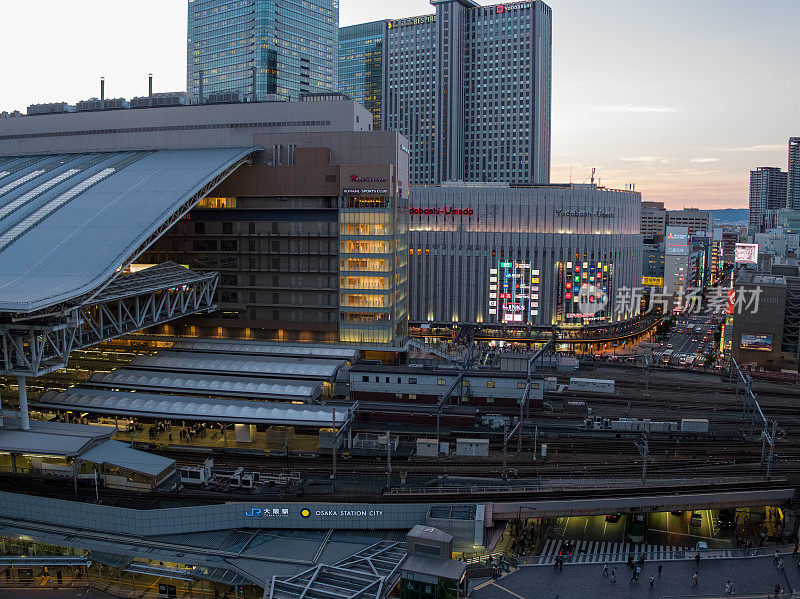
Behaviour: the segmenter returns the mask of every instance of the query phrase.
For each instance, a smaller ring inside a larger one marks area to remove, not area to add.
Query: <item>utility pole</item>
[[[391,459],[391,439],[389,431],[386,432],[387,448],[387,487],[391,487],[391,476],[392,472]]]
[[[643,458],[642,474],[641,483],[644,487],[646,480],[647,464],[649,449],[648,434],[646,430],[642,435],[643,443],[641,444],[634,442],[634,444]]]

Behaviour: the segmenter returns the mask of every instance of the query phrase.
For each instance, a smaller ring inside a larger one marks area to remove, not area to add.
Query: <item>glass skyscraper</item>
[[[333,92],[337,90],[337,70],[338,66],[336,42],[338,34],[339,0],[188,0],[187,91],[196,100],[201,92],[200,75],[202,71],[202,91],[204,98],[217,93],[240,93],[252,99],[263,100],[268,98],[297,99],[301,93]]]
[[[381,129],[382,70],[383,56],[383,40],[385,21],[376,21],[352,26],[339,28],[339,91],[360,103],[374,115],[373,129]]]
[[[382,73],[382,92],[379,99],[382,128],[400,132],[410,140],[411,184],[437,184],[444,181],[499,182],[526,184],[549,183],[550,171],[551,44],[551,8],[540,0],[481,6],[472,0],[431,0],[435,14],[354,26],[340,30],[340,68],[353,74],[340,76],[340,90],[355,98],[365,97],[364,106],[376,113],[366,102],[368,79],[357,74],[372,71],[376,56],[358,52],[344,38],[377,39],[377,28],[383,24]]]

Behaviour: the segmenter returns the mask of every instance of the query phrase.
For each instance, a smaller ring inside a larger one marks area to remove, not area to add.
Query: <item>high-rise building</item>
[[[750,172],[749,222],[750,229],[759,232],[764,230],[765,210],[775,210],[786,207],[787,195],[787,173],[776,167],[760,167]]]
[[[540,0],[483,7],[471,0],[432,0],[436,13],[386,22],[384,29],[382,119],[383,128],[400,132],[410,140],[411,183],[426,184],[448,181],[497,182],[536,184],[549,182],[550,167],[551,41],[551,8]]]
[[[381,129],[383,44],[384,28],[387,22],[382,20],[339,28],[339,52],[338,56],[339,90],[368,109],[374,116],[373,129]]]
[[[693,235],[699,232],[704,232],[710,234],[710,230],[712,226],[712,221],[711,214],[706,211],[702,211],[696,208],[689,208],[681,210],[671,210],[667,211],[667,227],[687,227],[689,235]]]
[[[646,239],[653,239],[664,236],[667,223],[667,213],[663,202],[643,201],[641,209],[641,226],[640,228],[642,236]]]
[[[338,33],[339,0],[188,0],[187,90],[195,101],[200,97],[227,97],[237,101],[241,95],[256,100],[271,98],[296,99],[303,93],[337,92],[337,75],[338,65],[336,45]]]
[[[667,295],[673,297],[679,294],[681,289],[686,289],[691,286],[692,277],[690,268],[692,251],[689,232],[687,227],[668,227],[666,231],[665,248],[664,288]]]
[[[789,138],[788,155],[787,192],[787,200],[786,207],[795,210],[800,210],[800,137],[793,137]]]

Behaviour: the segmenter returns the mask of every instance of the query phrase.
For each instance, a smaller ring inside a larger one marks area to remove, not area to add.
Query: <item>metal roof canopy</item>
[[[4,426],[0,428],[0,451],[42,455],[55,455],[67,457],[76,457],[94,444],[109,439],[115,430],[109,427],[72,424],[38,420],[32,420],[30,430],[22,430],[20,419],[4,416]]]
[[[150,418],[197,421],[226,422],[245,424],[269,424],[320,427],[333,426],[335,411],[337,427],[342,425],[348,417],[348,410],[315,405],[311,406],[281,403],[194,397],[92,389],[72,388],[62,392],[48,391],[34,404],[41,408],[64,410],[76,410],[109,415],[121,415],[140,418]]]
[[[175,464],[175,460],[133,449],[127,444],[113,440],[106,440],[78,456],[81,461],[99,464],[107,464],[150,476],[157,476]]]
[[[280,578],[273,576],[270,587],[265,590],[264,598],[272,599],[332,599],[336,597],[357,597],[365,599],[381,599],[393,589],[400,572],[400,568],[406,557],[405,544],[388,541],[382,541],[363,549],[352,555],[341,560],[332,566],[321,564],[290,577]]]
[[[85,385],[96,387],[133,389],[160,392],[188,392],[206,395],[233,396],[294,401],[314,402],[321,396],[321,384],[317,381],[312,381],[258,378],[254,377],[209,375],[129,369],[119,369],[105,373],[95,373]]]
[[[218,340],[184,340],[175,342],[172,350],[193,351],[212,353],[240,354],[251,355],[306,357],[325,359],[341,359],[356,362],[361,352],[357,349],[332,346],[279,344],[254,341],[241,342]]]
[[[222,148],[195,150],[163,150],[147,152],[40,157],[38,163],[5,177],[0,188],[0,211],[15,205],[15,209],[0,219],[0,238],[16,230],[16,225],[31,219],[24,229],[0,243],[0,312],[30,313],[90,296],[114,277],[120,267],[127,265],[163,233],[165,224],[171,225],[205,195],[206,187],[220,175],[229,173],[232,166],[238,167],[257,148]],[[103,166],[111,170],[103,179],[92,182],[90,175]],[[54,179],[65,174],[72,163],[79,172],[55,184]],[[93,165],[85,161],[93,155],[104,160]]]
[[[224,354],[174,351],[166,350],[150,356],[140,356],[133,359],[130,364],[141,369],[207,373],[260,375],[267,376],[271,375],[292,378],[319,379],[332,380],[340,368],[345,365],[345,360],[328,360],[309,358],[293,358],[285,357],[229,355]]]
[[[248,162],[257,148],[224,148],[218,149],[141,151],[42,156],[2,162],[9,165],[0,185],[0,374],[39,376],[66,366],[70,351],[201,311],[212,311],[217,273],[199,275],[172,263],[152,268],[145,274],[119,275],[146,249],[239,166]],[[27,406],[22,380],[19,402]]]

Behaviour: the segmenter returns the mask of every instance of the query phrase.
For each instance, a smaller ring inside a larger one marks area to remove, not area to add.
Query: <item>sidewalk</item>
[[[610,576],[603,576],[601,564],[565,564],[562,571],[555,571],[552,566],[523,566],[502,578],[480,584],[469,595],[473,599],[588,599],[596,597],[604,599],[663,599],[724,597],[725,583],[729,580],[734,582],[735,597],[775,597],[774,590],[776,584],[784,587],[785,593],[782,599],[789,599],[794,591],[800,590],[800,575],[796,567],[797,562],[790,554],[783,554],[784,566],[780,571],[773,564],[773,557],[762,557],[701,559],[698,571],[698,584],[694,586],[692,576],[695,571],[695,561],[691,559],[663,562],[663,571],[659,579],[657,569],[659,562],[645,562],[638,582],[630,582],[631,570],[624,564],[609,567],[617,567],[616,582],[611,582]],[[652,574],[656,577],[652,589],[648,581]]]

